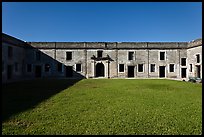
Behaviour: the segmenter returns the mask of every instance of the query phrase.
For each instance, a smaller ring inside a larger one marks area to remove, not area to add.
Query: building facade
[[[47,77],[54,78],[102,78],[167,78],[184,79],[186,80],[190,77],[197,77],[202,78],[202,39],[198,39],[190,42],[24,42],[8,35],[2,34],[3,38],[2,45],[2,81],[7,82],[15,80],[39,78]]]

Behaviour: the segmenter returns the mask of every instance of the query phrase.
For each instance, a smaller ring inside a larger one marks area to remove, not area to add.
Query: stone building
[[[56,78],[94,78],[98,77],[107,78],[169,78],[184,79],[186,80],[190,77],[198,77],[202,78],[202,39],[198,39],[190,42],[25,42],[10,36],[6,34],[2,34],[2,82],[7,82],[17,80],[39,78],[47,77]]]

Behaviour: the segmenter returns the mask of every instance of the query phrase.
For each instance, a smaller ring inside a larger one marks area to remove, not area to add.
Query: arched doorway
[[[97,63],[96,66],[96,77],[104,77],[104,64],[102,63]]]

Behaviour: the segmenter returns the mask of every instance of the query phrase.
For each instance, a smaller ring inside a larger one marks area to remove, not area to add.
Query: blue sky
[[[163,42],[182,41],[189,41],[202,37],[202,2],[2,2],[2,28],[3,32],[10,35],[25,41],[47,41],[54,42],[52,41],[60,42],[58,41],[69,42],[120,42],[150,42],[159,41]]]

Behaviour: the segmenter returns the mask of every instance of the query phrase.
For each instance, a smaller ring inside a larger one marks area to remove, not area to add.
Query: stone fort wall
[[[15,69],[15,62],[18,62],[19,66],[19,76],[24,79],[29,78],[43,77],[72,78],[93,78],[97,77],[112,78],[126,78],[130,77],[135,78],[169,78],[186,79],[189,77],[194,77],[198,75],[198,66],[200,66],[200,77],[202,77],[202,39],[189,42],[25,42],[9,36],[3,33],[4,38],[2,45],[3,56],[2,60],[4,63],[4,71],[2,71],[2,80],[7,82],[7,68],[8,64],[13,65],[13,69]],[[15,60],[10,59],[10,63],[8,60],[8,46],[14,47],[13,49]],[[71,53],[71,59],[67,59],[67,52]],[[164,52],[164,59],[160,60],[161,52]],[[18,73],[13,73],[13,78],[18,79],[16,75]],[[102,56],[98,57],[98,52],[102,52]],[[196,63],[198,54],[200,59],[198,63]],[[186,60],[186,64],[182,64],[182,59]],[[30,65],[32,69],[28,71],[28,66],[30,69]],[[131,60],[129,57],[131,51]],[[22,52],[18,52],[20,48]]]

